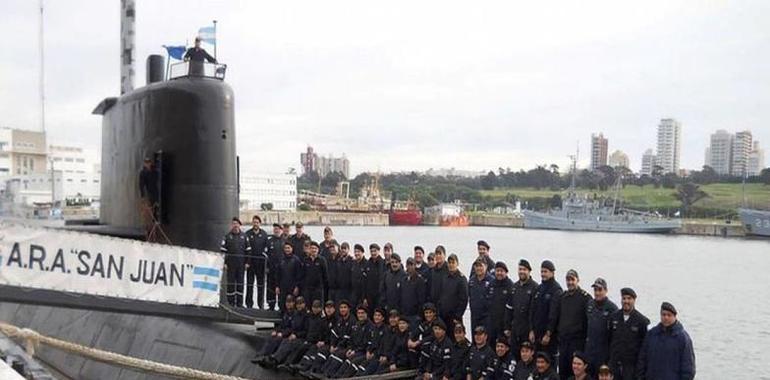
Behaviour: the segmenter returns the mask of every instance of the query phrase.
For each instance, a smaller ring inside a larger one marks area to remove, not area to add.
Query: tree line
[[[539,165],[532,169],[514,171],[509,168],[502,168],[477,177],[447,176],[433,176],[415,172],[382,174],[379,178],[379,183],[384,196],[400,200],[415,199],[421,207],[428,207],[444,202],[452,202],[456,200],[477,205],[482,209],[489,209],[500,206],[510,206],[519,198],[513,194],[495,197],[483,195],[482,190],[529,188],[543,190],[562,191],[570,186],[572,179],[572,173],[562,173],[558,165]],[[700,170],[691,171],[685,178],[673,173],[664,173],[663,167],[655,166],[650,175],[639,175],[624,167],[602,166],[594,170],[580,169],[575,176],[575,183],[578,188],[591,190],[604,191],[612,189],[620,176],[622,186],[644,186],[651,185],[657,188],[675,189],[674,196],[682,202],[682,211],[687,212],[695,202],[707,196],[698,186],[716,183],[741,183],[744,179],[740,177],[720,175],[711,167],[705,166]],[[374,175],[370,173],[362,173],[349,180],[340,173],[332,172],[320,179],[316,172],[302,174],[298,179],[298,189],[303,190],[318,191],[328,194],[335,193],[339,181],[350,181],[350,197],[358,197],[362,189],[374,179]],[[527,199],[529,207],[538,209],[561,206],[561,198],[557,195],[549,198]],[[747,177],[746,183],[763,183],[770,186],[770,168],[766,168],[757,176]]]

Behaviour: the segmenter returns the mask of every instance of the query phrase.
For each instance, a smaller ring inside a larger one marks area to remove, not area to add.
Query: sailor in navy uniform
[[[243,306],[244,269],[250,265],[246,262],[246,257],[250,254],[251,248],[247,240],[246,236],[241,230],[241,222],[237,217],[233,217],[231,223],[231,230],[221,241],[220,251],[225,254],[225,269],[227,273],[226,295],[228,304],[239,307]]]

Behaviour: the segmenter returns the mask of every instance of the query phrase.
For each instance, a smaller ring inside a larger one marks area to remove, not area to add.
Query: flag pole
[[[216,32],[217,20],[213,20],[214,32],[214,57],[216,60],[217,56],[217,43]]]
[[[164,79],[167,80],[169,80],[170,61],[171,57],[168,48],[167,49],[165,45],[163,46],[166,50],[167,54],[166,67],[166,71]]]

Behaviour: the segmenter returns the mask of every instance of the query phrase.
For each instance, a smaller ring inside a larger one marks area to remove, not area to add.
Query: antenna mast
[[[44,85],[45,81],[44,50],[44,7],[43,0],[39,0],[39,7],[40,12],[39,23],[39,53],[40,63],[39,82],[40,108],[41,106],[40,125],[41,130],[44,134],[46,132],[45,119],[45,98]]]

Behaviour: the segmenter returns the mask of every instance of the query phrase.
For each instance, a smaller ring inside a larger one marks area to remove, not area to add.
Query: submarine
[[[92,112],[102,117],[101,209],[98,223],[64,227],[84,236],[93,234],[149,241],[148,228],[157,229],[163,244],[205,251],[218,251],[220,239],[228,230],[231,218],[238,215],[238,169],[233,90],[225,81],[226,65],[183,62],[173,65],[167,79],[164,58],[158,54],[147,57],[146,86],[133,89],[135,4],[133,0],[122,0],[121,8],[121,96],[104,98]],[[106,297],[60,291],[0,285],[0,321],[37,331],[41,334],[81,345],[152,361],[248,379],[291,378],[285,374],[269,372],[249,362],[263,338],[255,326],[257,322],[271,323],[279,319],[277,312],[209,308]],[[168,379],[160,374],[118,366],[41,345],[34,358],[56,378],[93,380],[110,379]],[[147,226],[138,181],[143,162],[147,157],[154,162],[158,175],[159,198],[156,223]]]

